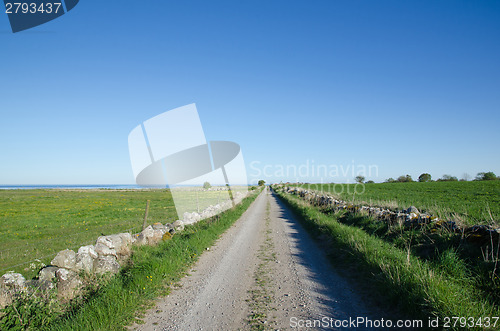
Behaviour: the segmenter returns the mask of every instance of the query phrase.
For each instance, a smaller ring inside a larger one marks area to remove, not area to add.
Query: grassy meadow
[[[50,297],[39,298],[31,295],[22,296],[12,305],[5,309],[4,314],[0,314],[0,330],[124,330],[126,325],[141,321],[136,318],[153,304],[156,297],[167,295],[204,251],[214,243],[246,210],[256,198],[261,189],[254,191],[239,204],[215,216],[188,226],[169,240],[163,241],[155,246],[135,246],[130,260],[116,276],[110,278],[93,275],[83,277],[84,285],[83,295],[65,306]],[[137,191],[138,197],[162,197],[169,192],[163,191]],[[157,217],[162,217],[161,212]]]
[[[472,181],[470,182],[436,182],[384,183],[366,184],[362,185],[356,184],[300,184],[301,187],[324,192],[328,192],[340,199],[348,201],[352,201],[356,204],[376,205],[377,206],[403,209],[413,205],[421,211],[427,212],[442,218],[458,220],[466,224],[487,224],[493,221],[500,222],[500,181]]]
[[[45,263],[50,262],[57,252],[66,248],[77,249],[84,244],[93,244],[98,236],[129,231],[137,232],[141,230],[147,200],[150,200],[148,223],[174,221],[177,217],[170,191],[165,189],[145,190],[79,190],[36,189],[32,190],[0,190],[0,275],[12,269],[30,278],[35,275],[37,266],[30,267],[32,260],[39,259]]]
[[[444,328],[442,323],[446,317],[455,316],[473,318],[475,322],[470,325],[468,320],[455,326],[451,325],[451,329],[498,329],[500,281],[496,261],[484,260],[481,256],[480,248],[460,239],[460,235],[443,230],[432,234],[395,226],[391,228],[386,222],[376,221],[369,217],[344,211],[332,212],[310,204],[297,196],[284,193],[278,189],[278,195],[295,213],[303,225],[321,243],[334,265],[349,266],[338,270],[373,296],[374,304],[398,307],[411,318],[427,319],[436,317],[440,319],[439,329]],[[495,250],[496,260],[499,250]]]

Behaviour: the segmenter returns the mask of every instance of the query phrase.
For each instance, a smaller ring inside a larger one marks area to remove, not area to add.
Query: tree
[[[259,186],[264,186],[265,184],[265,180],[259,180],[258,183]]]
[[[413,180],[411,176],[407,174],[406,176],[399,176],[397,180],[397,182],[413,182]]]
[[[476,180],[482,181],[483,180],[496,180],[498,179],[496,175],[492,172],[482,172],[478,173],[475,179]]]
[[[355,177],[355,181],[358,183],[363,183],[365,181],[365,177],[360,175],[359,175]]]
[[[389,183],[393,183],[397,181],[391,177],[392,178],[389,178],[384,182]]]
[[[365,183],[367,184],[374,184],[374,181],[372,180],[370,180]]]
[[[211,184],[207,181],[208,182],[204,182],[203,187],[204,189],[208,189],[212,187]]]
[[[429,182],[433,179],[431,179],[431,175],[427,173],[423,173],[418,177],[418,181],[421,182]]]
[[[442,176],[443,177],[437,180],[439,181],[458,181],[457,177],[446,174]]]

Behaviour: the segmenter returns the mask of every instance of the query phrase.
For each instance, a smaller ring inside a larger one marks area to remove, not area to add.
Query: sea
[[[145,188],[134,184],[120,185],[87,185],[77,184],[75,185],[0,185],[0,190],[5,190],[28,189],[143,189]],[[165,188],[165,186],[161,187],[154,187],[157,188]]]

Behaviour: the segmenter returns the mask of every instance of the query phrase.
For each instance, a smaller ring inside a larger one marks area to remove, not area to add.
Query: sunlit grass
[[[355,226],[343,224],[340,220],[344,213],[325,214],[320,208],[312,206],[298,197],[278,192],[279,196],[293,209],[304,225],[314,236],[323,240],[323,246],[331,253],[329,257],[334,261],[335,265],[344,266],[349,270],[351,279],[354,274],[358,282],[369,288],[373,297],[380,297],[385,304],[398,306],[413,317],[419,318],[436,317],[463,316],[481,318],[499,316],[500,311],[493,297],[477,290],[476,277],[457,254],[455,250],[449,250],[442,253],[437,261],[426,261],[386,241]]]
[[[486,224],[491,223],[492,219],[497,222],[500,220],[500,181],[474,181],[472,182],[463,182],[389,183],[367,184],[362,185],[356,184],[301,184],[302,187],[330,193],[346,201],[393,208],[407,208],[413,205],[421,210],[438,216],[442,218],[452,219],[457,218],[468,224]]]
[[[134,247],[134,251],[131,259],[126,267],[108,283],[103,285],[97,292],[93,293],[86,298],[84,304],[80,304],[62,316],[48,328],[52,330],[121,330],[126,325],[136,321],[137,310],[143,310],[149,306],[154,298],[169,293],[186,271],[199,257],[210,246],[239,218],[256,198],[258,194],[250,194],[243,202],[221,214],[186,227],[184,231],[174,235],[171,240],[161,242],[158,246],[148,246]]]
[[[141,230],[147,200],[151,200],[148,216],[148,223],[174,221],[176,217],[176,213],[172,198],[169,190],[58,190],[54,189],[42,190],[0,190],[0,274],[10,270],[23,273],[26,277],[32,277],[35,271],[29,268],[29,262],[37,258],[47,264],[58,251],[68,248],[74,250],[83,245],[94,243],[98,236],[128,231],[136,232]]]

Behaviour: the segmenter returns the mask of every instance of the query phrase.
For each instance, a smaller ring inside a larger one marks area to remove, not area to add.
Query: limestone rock
[[[149,239],[149,245],[155,245],[159,243],[162,240],[163,236],[166,232],[165,230],[154,230],[153,236]]]
[[[83,284],[76,272],[62,268],[61,268],[56,271],[58,297],[65,300],[69,300],[73,299],[77,295],[78,295]]]
[[[138,235],[135,243],[138,245],[147,245],[149,242],[149,238],[153,237],[154,233],[154,228],[153,230],[152,226],[148,226],[140,233]]]
[[[113,273],[118,273],[120,269],[120,266],[115,256],[111,255],[107,255],[103,256],[99,256],[94,262],[94,264],[93,269],[96,274]]]
[[[158,225],[156,229],[155,229],[151,226],[149,226],[141,232],[137,237],[136,242],[137,245],[155,245],[159,243],[162,239],[163,235],[167,232],[167,228],[165,226],[159,227]]]
[[[130,247],[132,243],[132,236],[128,233],[121,233],[113,235],[102,236],[97,239],[95,247],[95,252],[100,256],[115,256],[118,260],[123,260],[129,257],[131,253]]]
[[[406,213],[410,214],[412,213],[419,214],[419,210],[414,206],[409,207],[406,211]]]
[[[88,246],[84,246],[80,247],[77,254],[87,254],[91,256],[94,259],[98,258],[98,255],[96,251],[95,250],[95,246],[93,245],[86,245]]]
[[[76,254],[73,250],[65,249],[67,250],[60,251],[56,256],[51,262],[51,264],[58,267],[67,269],[72,270],[76,270]]]
[[[166,230],[169,232],[174,229],[173,223],[166,223],[165,226]]]
[[[14,297],[16,293],[24,290],[26,285],[25,284],[25,279],[21,274],[17,273],[7,273],[0,277],[0,309],[12,303]]]
[[[201,215],[196,212],[188,213],[190,212],[185,212],[183,215],[183,219],[184,223],[188,224],[192,224],[197,222],[201,220]],[[174,223],[175,225],[175,222]]]
[[[180,231],[184,230],[184,222],[182,220],[178,220],[173,223],[173,226],[176,231]],[[199,216],[198,213],[197,215]]]
[[[39,286],[42,290],[46,290],[54,288],[55,286],[53,281],[56,277],[56,271],[60,268],[52,266],[48,266],[40,270],[39,275],[38,273]]]
[[[413,220],[418,218],[418,215],[417,214],[412,212],[412,213],[409,214],[408,217],[409,220]]]
[[[154,230],[163,230],[165,233],[166,229],[165,226],[161,223],[154,223],[152,226]]]
[[[98,258],[98,254],[95,250],[93,245],[89,245],[87,246],[83,246],[79,249],[77,254],[76,255],[76,268],[78,271],[82,270],[88,274],[92,273],[93,269],[94,260]]]

